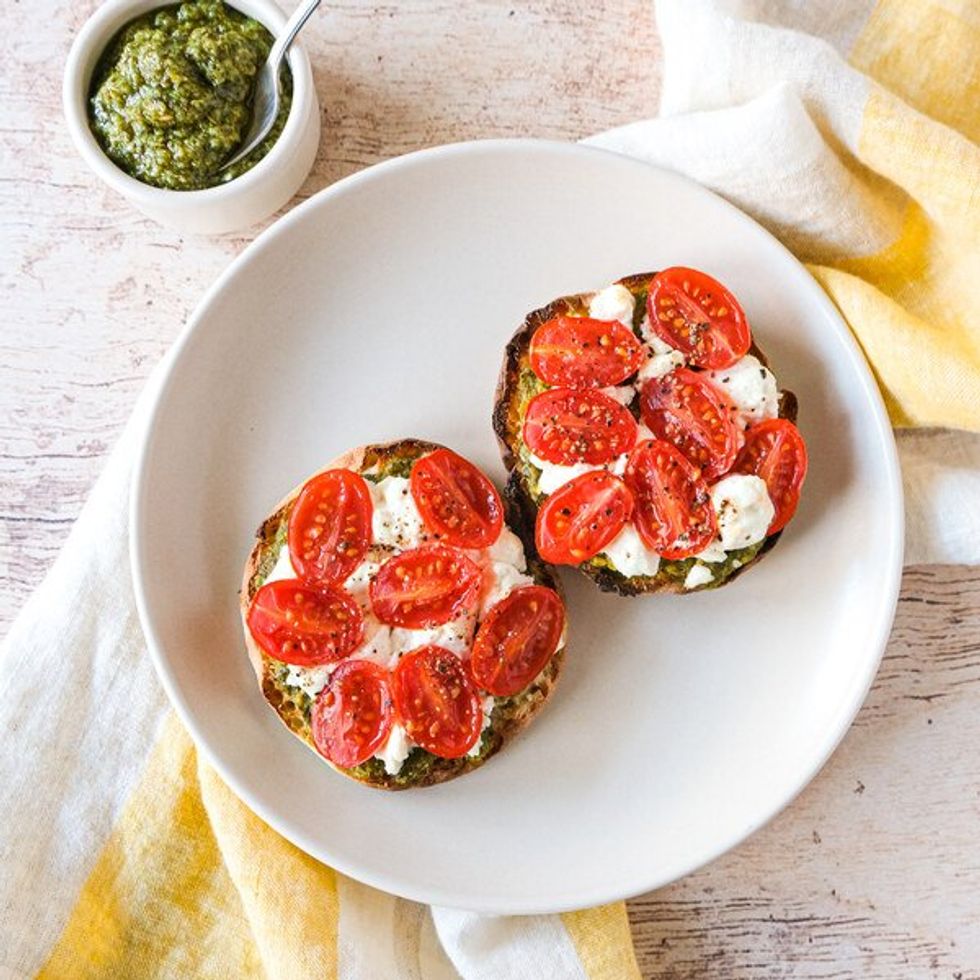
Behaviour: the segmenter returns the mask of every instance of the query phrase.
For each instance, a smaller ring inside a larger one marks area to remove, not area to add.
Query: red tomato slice
[[[709,544],[716,534],[716,520],[707,484],[697,469],[677,448],[662,440],[649,440],[637,446],[630,456],[624,478],[635,499],[634,524],[646,545],[666,559],[680,559],[699,553]]]
[[[700,367],[715,369],[728,367],[744,355],[751,347],[751,332],[744,312],[732,293],[719,282],[702,272],[684,267],[672,267],[657,274],[652,280],[647,300],[650,325],[661,339],[683,353],[688,361]]]
[[[759,475],[765,482],[775,509],[775,516],[766,534],[773,534],[782,529],[795,513],[808,466],[808,455],[802,435],[794,424],[786,419],[770,419],[753,426],[747,431],[745,445],[734,466],[734,472]]]
[[[426,751],[443,758],[456,758],[465,755],[478,740],[482,727],[483,713],[479,695],[461,660],[450,651],[436,645],[428,645],[404,655],[393,672],[392,685],[395,707],[407,734]]]
[[[618,384],[637,371],[643,360],[643,348],[631,330],[618,321],[606,321],[583,317],[557,316],[538,327],[531,339],[529,351],[531,368],[536,375],[547,384],[577,388],[595,388]]]
[[[403,552],[384,563],[369,586],[370,602],[375,615],[383,622],[391,625],[412,628],[428,628],[448,622],[476,602],[481,582],[481,572],[477,565],[462,553],[442,545],[430,545]]]
[[[503,505],[497,490],[490,481],[475,465],[448,449],[441,448],[418,460],[411,470],[410,483],[411,493],[427,527],[449,544],[466,548],[485,548],[493,544],[499,536],[503,525]]]
[[[302,489],[293,507],[288,524],[288,543],[290,560],[299,577],[311,583],[335,584],[344,581],[360,563],[372,539],[372,500],[366,481],[359,475],[349,470],[335,468],[311,479]]]
[[[247,615],[247,622],[254,640],[268,655],[283,662],[306,667],[335,662],[348,656],[360,644],[363,633],[363,618],[355,599],[342,590],[328,586],[312,587],[297,580],[278,580],[261,587],[254,597]]]
[[[744,441],[741,427],[737,424],[736,408],[701,375],[688,369],[679,367],[663,377],[651,379],[643,386],[640,405],[642,418],[657,438],[670,442],[700,469],[706,480],[712,481],[730,469]]]
[[[558,647],[564,625],[564,609],[560,597],[550,588],[533,585],[516,589],[491,608],[481,624],[474,643],[471,659],[471,671],[478,686],[497,696],[507,697],[524,690],[544,668]]]
[[[578,564],[598,554],[618,534],[629,519],[633,510],[633,496],[624,481],[604,470],[585,473],[562,486],[544,502],[538,512],[535,531],[536,547],[542,559],[553,564]]]
[[[324,757],[340,767],[355,767],[370,758],[387,740],[394,720],[394,708],[386,669],[372,662],[363,660],[349,660],[339,665],[333,672],[327,685],[316,698],[311,711],[311,733],[315,746]]]
[[[534,454],[551,463],[568,465],[578,462],[598,465],[612,461],[617,456],[630,450],[636,441],[637,425],[631,413],[622,405],[604,393],[594,390],[574,390],[567,388],[552,388],[535,396],[528,405],[523,428],[524,441]]]

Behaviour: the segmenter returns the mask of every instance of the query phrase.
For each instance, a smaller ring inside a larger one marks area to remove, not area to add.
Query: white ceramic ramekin
[[[319,110],[309,59],[297,41],[292,45],[288,57],[293,83],[292,105],[284,129],[270,152],[248,171],[228,183],[200,191],[178,191],[153,187],[129,176],[104,153],[89,125],[88,98],[93,72],[111,39],[127,23],[153,9],[168,5],[174,0],[107,0],[87,21],[75,39],[68,56],[63,85],[63,105],[69,131],[78,150],[95,174],[147,215],[164,225],[186,232],[214,234],[243,229],[274,213],[295,194],[313,165],[319,141],[320,127]],[[231,6],[264,24],[275,36],[283,27],[287,18],[272,0],[232,0]]]

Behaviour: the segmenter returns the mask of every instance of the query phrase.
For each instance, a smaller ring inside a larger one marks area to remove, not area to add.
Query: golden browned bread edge
[[[519,437],[516,402],[521,363],[527,353],[532,335],[541,324],[558,315],[587,308],[595,292],[585,292],[561,297],[544,306],[529,313],[507,344],[495,392],[492,424],[503,462],[508,472],[505,494],[510,504],[519,515],[521,538],[533,541],[537,508],[517,461],[516,441]],[[695,590],[686,590],[681,582],[639,576],[629,577],[610,569],[588,562],[575,566],[595,582],[601,590],[627,596],[657,593],[689,594]],[[718,587],[723,587],[761,560],[776,545],[782,531],[768,537],[759,552],[749,561],[731,573]],[[797,400],[794,392],[780,389],[779,416],[795,422],[797,415]],[[650,272],[627,276],[616,281],[632,290],[644,286],[656,273]],[[754,340],[750,352],[768,367],[768,359]]]
[[[506,710],[497,705],[490,731],[494,741],[490,749],[478,758],[440,759],[418,781],[408,784],[396,782],[393,778],[375,779],[365,778],[333,764],[318,752],[310,739],[294,729],[282,707],[279,690],[268,669],[270,660],[255,643],[247,626],[247,612],[257,588],[254,581],[265,551],[273,545],[276,534],[289,508],[307,482],[315,476],[330,469],[348,468],[358,472],[384,459],[417,457],[440,448],[440,444],[414,439],[403,439],[384,444],[360,446],[345,452],[308,477],[281,500],[256,530],[256,540],[246,561],[239,599],[239,605],[248,656],[263,696],[283,724],[323,762],[344,776],[377,788],[396,790],[425,787],[450,780],[480,767],[532,721],[552,695],[564,662],[565,645],[558,650],[532,685],[520,697],[514,708]],[[522,534],[505,495],[505,508],[508,525],[524,540],[529,573],[538,583],[551,587],[564,598],[560,582],[549,567],[540,561],[533,548],[533,534],[530,542]]]

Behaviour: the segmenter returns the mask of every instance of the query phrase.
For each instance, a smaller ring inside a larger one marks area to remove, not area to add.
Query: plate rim
[[[535,138],[503,138],[463,141],[418,150],[371,165],[324,187],[260,232],[220,273],[201,297],[147,384],[146,420],[134,460],[128,505],[130,570],[138,616],[151,661],[170,702],[200,752],[239,799],[274,830],[309,855],[351,878],[408,900],[490,914],[545,914],[566,912],[622,900],[657,889],[689,875],[732,850],[784,811],[815,778],[841,743],[866,698],[876,675],[894,623],[900,589],[904,550],[904,498],[896,443],[883,399],[868,362],[837,307],[802,262],[762,225],[717,193],[686,176],[625,154],[590,145]],[[311,209],[362,184],[385,178],[391,172],[427,164],[431,160],[491,152],[525,152],[529,150],[575,157],[610,157],[684,184],[713,199],[715,204],[734,213],[736,220],[760,230],[781,253],[805,272],[813,288],[813,300],[829,318],[848,349],[873,410],[869,421],[882,448],[885,467],[885,491],[891,502],[886,579],[876,608],[875,655],[867,660],[864,671],[856,677],[848,700],[839,706],[833,723],[818,741],[822,749],[775,807],[747,826],[738,827],[714,849],[667,876],[655,877],[641,887],[611,885],[548,902],[519,900],[504,904],[475,895],[461,896],[421,882],[406,882],[402,877],[372,872],[332,854],[265,805],[224,761],[201,734],[169,664],[144,585],[148,565],[142,528],[146,520],[146,470],[161,419],[161,407],[175,380],[176,367],[201,326],[208,308],[242,264],[290,229]]]

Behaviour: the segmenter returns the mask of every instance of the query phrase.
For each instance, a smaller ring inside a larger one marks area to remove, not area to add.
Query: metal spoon
[[[296,9],[273,44],[267,59],[260,69],[255,80],[251,124],[238,151],[221,166],[218,172],[223,171],[246,156],[265,140],[272,128],[279,113],[281,104],[280,65],[295,37],[318,6],[322,0],[305,0]]]

